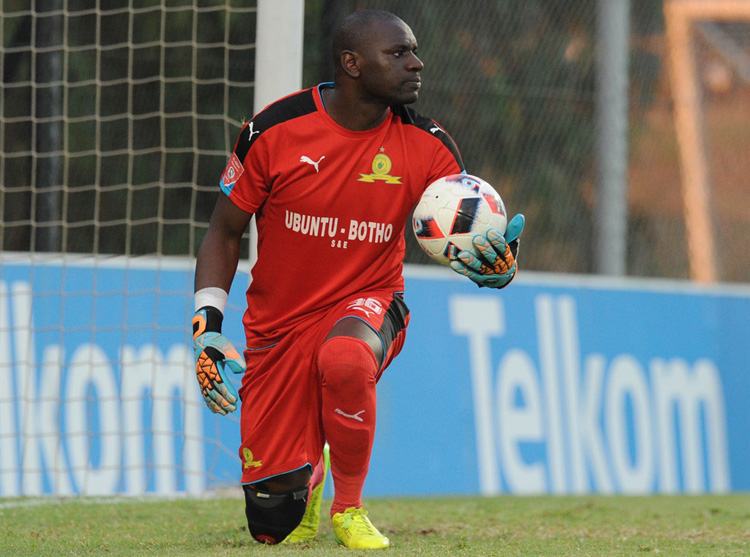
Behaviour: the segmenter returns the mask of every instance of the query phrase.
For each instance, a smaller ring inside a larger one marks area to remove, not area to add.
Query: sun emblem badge
[[[378,179],[390,184],[401,184],[401,177],[395,176],[391,176],[389,173],[392,167],[392,161],[387,155],[381,152],[375,155],[372,162],[372,174],[360,174],[361,177],[357,180],[362,182],[373,183]]]

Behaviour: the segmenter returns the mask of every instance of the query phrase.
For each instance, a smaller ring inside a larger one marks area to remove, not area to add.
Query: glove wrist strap
[[[223,320],[223,316],[220,310],[211,306],[204,306],[197,311],[193,320],[193,335],[202,334],[205,332],[216,332],[220,334]]]

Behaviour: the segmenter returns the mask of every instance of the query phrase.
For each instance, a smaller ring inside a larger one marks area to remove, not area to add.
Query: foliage
[[[0,238],[3,249],[31,250],[30,207],[40,206],[39,195],[59,195],[60,214],[35,215],[40,222],[63,221],[63,250],[73,252],[193,255],[211,212],[217,181],[242,122],[252,116],[255,14],[208,4],[198,11],[188,3],[141,2],[131,9],[125,0],[114,0],[97,9],[95,1],[72,2],[65,18],[65,101],[63,189],[33,184],[41,161],[28,156],[7,158],[4,174],[15,178],[3,191],[5,234]],[[330,78],[329,46],[332,27],[348,12],[363,6],[393,10],[414,28],[425,64],[424,89],[416,109],[440,121],[456,139],[469,170],[497,186],[511,212],[523,211],[530,223],[524,235],[524,267],[528,269],[583,272],[591,271],[596,23],[597,0],[562,2],[555,0],[487,0],[479,2],[402,2],[395,0],[310,0],[306,1],[304,87]],[[40,137],[56,123],[33,124],[35,89],[30,85],[33,50],[22,47],[31,38],[32,16],[10,1],[4,13],[4,82],[10,86],[5,94],[5,114],[28,115],[28,120],[5,126],[5,145],[30,154],[32,137]],[[660,61],[642,52],[634,41],[632,60],[634,110],[644,110],[652,102]],[[661,0],[633,3],[632,36],[661,31]],[[427,261],[409,236],[408,261]]]
[[[356,2],[357,7],[383,9],[394,12],[412,27],[419,43],[419,54],[425,63],[424,86],[416,109],[444,124],[459,145],[468,170],[483,177],[497,187],[511,212],[524,212],[529,223],[523,239],[534,251],[523,250],[523,264],[526,269],[583,272],[592,271],[592,234],[593,186],[597,27],[597,0],[566,2],[551,0],[461,2],[400,2],[396,0],[369,0]],[[632,50],[632,98],[638,100],[637,111],[649,107],[659,74],[652,65],[641,64],[642,51],[635,45]],[[661,1],[634,3],[632,18],[632,35],[657,32],[661,26]],[[409,233],[407,260],[427,262]],[[318,58],[306,55],[307,77]],[[309,44],[323,38],[311,31]],[[310,50],[327,50],[327,44]]]

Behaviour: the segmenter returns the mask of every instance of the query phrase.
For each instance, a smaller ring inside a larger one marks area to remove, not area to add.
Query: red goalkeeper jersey
[[[455,142],[437,123],[404,106],[395,106],[382,124],[369,131],[350,131],[336,124],[323,107],[320,90],[325,84],[290,95],[270,105],[244,126],[221,180],[221,189],[237,207],[256,215],[258,234],[258,258],[247,293],[248,308],[243,319],[251,348],[273,343],[298,324],[352,294],[377,290],[403,291],[402,263],[405,250],[404,229],[408,216],[427,185],[439,177],[465,170]]]

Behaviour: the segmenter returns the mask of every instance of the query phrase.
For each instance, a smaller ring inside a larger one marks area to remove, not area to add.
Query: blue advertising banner
[[[750,413],[747,402],[750,391],[750,289],[706,289],[675,283],[604,280],[527,274],[503,292],[481,290],[447,273],[409,276],[406,299],[413,312],[405,350],[385,375],[379,393],[379,428],[368,486],[371,492],[382,494],[481,493],[648,493],[749,491],[750,487]]]
[[[92,495],[203,492],[211,475],[206,459],[215,452],[216,430],[209,431],[212,420],[196,387],[187,328],[192,312],[188,305],[192,280],[185,264],[173,270],[121,260],[94,261],[90,259],[28,263],[9,261],[6,254],[0,266],[0,384],[5,385],[0,394],[0,496],[52,494],[60,495],[81,494]]]
[[[750,490],[750,409],[750,287],[701,288],[678,282],[620,281],[525,273],[509,288],[499,292],[478,288],[445,268],[407,268],[407,302],[413,314],[404,350],[385,373],[379,386],[378,427],[366,495],[725,492]],[[30,260],[3,255],[0,265],[0,419],[0,497],[29,495],[198,494],[238,482],[241,464],[237,454],[239,428],[237,416],[218,417],[206,409],[195,381],[189,325],[192,314],[192,263],[124,259]],[[237,274],[223,328],[232,341],[242,346],[241,318],[247,274]]]

